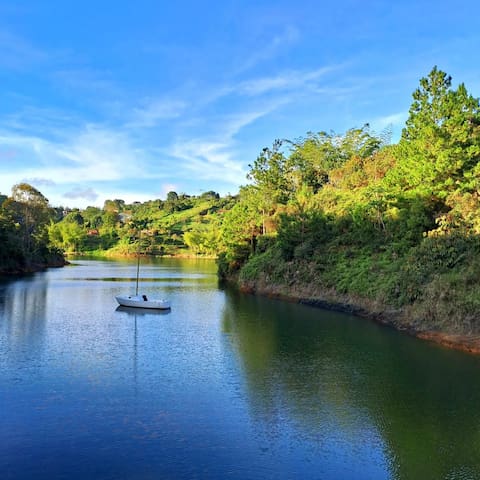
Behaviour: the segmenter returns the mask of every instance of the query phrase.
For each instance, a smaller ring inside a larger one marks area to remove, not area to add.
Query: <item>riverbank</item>
[[[276,284],[268,282],[268,276],[255,281],[240,281],[235,277],[231,277],[228,281],[237,285],[241,292],[251,294],[260,295],[285,301],[294,302],[324,309],[349,313],[367,319],[395,329],[411,336],[437,344],[447,348],[454,349],[477,355],[480,355],[480,335],[448,332],[421,328],[423,323],[421,319],[415,318],[415,314],[412,308],[397,309],[372,300],[356,296],[340,294],[333,289],[323,289],[313,284],[304,284],[292,283],[288,285]]]
[[[0,266],[0,276],[5,277],[26,275],[38,272],[43,271],[49,268],[60,268],[69,264],[64,255],[50,255],[47,259],[41,260],[34,260],[26,262],[11,262],[7,265]]]

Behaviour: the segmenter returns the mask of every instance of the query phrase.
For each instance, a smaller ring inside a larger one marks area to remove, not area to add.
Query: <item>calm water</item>
[[[135,264],[127,262],[76,260],[75,265],[0,284],[0,479],[11,479],[461,479],[480,478],[480,358],[430,345],[355,317],[287,303],[238,294],[218,287],[213,261],[157,260],[142,267],[141,291],[171,299],[172,310],[166,314],[118,309],[113,295],[132,291]]]

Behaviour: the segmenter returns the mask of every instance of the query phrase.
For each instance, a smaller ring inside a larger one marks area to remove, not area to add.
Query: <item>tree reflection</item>
[[[0,284],[0,328],[4,333],[6,338],[10,339],[11,343],[19,340],[37,343],[38,338],[43,336],[45,331],[47,293],[48,287],[48,283],[45,278],[41,278],[42,274],[36,274],[24,277],[20,280],[11,281]]]
[[[277,302],[227,291],[228,298],[223,315],[223,327],[242,366],[248,387],[249,402],[252,413],[273,430],[283,422],[294,424],[298,434],[318,444],[338,448],[355,449],[366,443],[376,450],[371,456],[384,455],[391,478],[471,478],[480,475],[480,420],[478,409],[480,398],[480,359],[457,352],[449,351],[355,317],[283,302]]]

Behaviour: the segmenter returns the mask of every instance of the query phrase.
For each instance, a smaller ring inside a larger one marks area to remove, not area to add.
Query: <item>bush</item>
[[[218,255],[216,262],[218,266],[218,276],[223,279],[225,279],[232,275],[236,275],[240,269],[251,255],[251,250],[250,246],[246,244],[236,245],[228,250],[227,252],[223,252]]]
[[[283,275],[286,265],[282,258],[280,249],[275,246],[264,252],[252,256],[241,269],[239,277],[240,282],[245,281],[251,281],[258,280],[261,276],[268,277],[270,281],[282,283],[284,279],[284,275]]]
[[[467,237],[457,234],[445,236],[426,237],[420,244],[409,251],[405,258],[399,277],[400,304],[410,304],[417,300],[422,298],[425,286],[430,283],[435,275],[441,275],[468,264],[475,260],[480,249],[480,243],[478,237]]]

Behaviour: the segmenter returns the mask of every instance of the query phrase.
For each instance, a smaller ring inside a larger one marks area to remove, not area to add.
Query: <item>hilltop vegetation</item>
[[[168,193],[166,200],[154,200],[143,203],[126,204],[123,200],[107,200],[103,208],[89,207],[84,210],[73,210],[68,212],[60,222],[52,224],[49,228],[50,241],[54,246],[67,252],[115,255],[130,255],[138,253],[153,255],[204,255],[215,256],[221,247],[220,224],[223,211],[236,201],[234,197],[221,198],[214,191],[206,192],[199,196],[180,195],[173,191]]]

